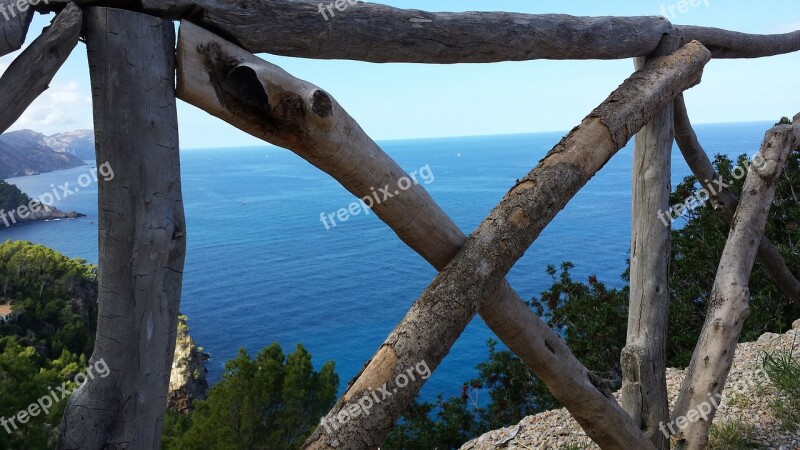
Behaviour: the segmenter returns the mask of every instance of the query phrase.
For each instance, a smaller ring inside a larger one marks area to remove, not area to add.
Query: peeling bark
[[[24,112],[38,96],[46,90],[55,75],[77,44],[81,31],[83,15],[81,9],[74,4],[69,4],[56,18],[50,27],[16,58],[0,78],[0,133],[5,132]]]
[[[716,413],[716,408],[730,370],[739,336],[744,322],[749,314],[749,296],[748,283],[760,241],[774,197],[778,178],[790,153],[800,143],[800,113],[791,125],[779,125],[768,131],[758,155],[751,166],[744,185],[742,198],[736,211],[722,256],[710,298],[708,313],[672,415],[672,419],[687,418],[695,412],[705,411],[696,421],[689,420],[685,428],[677,430],[678,443],[676,449],[702,450],[707,446],[709,429]]]
[[[691,170],[702,186],[709,194],[714,208],[728,224],[732,222],[739,200],[728,187],[721,187],[717,180],[725,182],[715,170],[706,152],[700,143],[693,129],[687,113],[685,102],[682,95],[675,100],[675,122],[676,140],[681,151]],[[766,270],[769,277],[789,299],[800,300],[800,282],[787,266],[779,251],[769,240],[766,236],[762,236],[758,250],[758,259]]]
[[[185,252],[185,224],[181,191],[177,117],[174,93],[175,58],[174,47],[174,27],[171,22],[137,13],[103,8],[88,8],[86,12],[86,36],[93,96],[97,157],[98,165],[107,162],[114,170],[114,179],[98,184],[99,264],[98,268],[99,304],[97,335],[92,362],[103,360],[112,372],[107,378],[96,377],[77,389],[69,400],[59,436],[58,449],[160,449],[162,425],[174,352]]]

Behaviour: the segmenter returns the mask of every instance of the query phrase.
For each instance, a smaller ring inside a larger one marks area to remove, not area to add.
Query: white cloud
[[[52,134],[86,128],[92,128],[92,105],[91,98],[88,94],[89,89],[84,87],[76,81],[69,81],[61,83],[55,83],[37,99],[11,128],[12,130],[29,129],[47,134]]]

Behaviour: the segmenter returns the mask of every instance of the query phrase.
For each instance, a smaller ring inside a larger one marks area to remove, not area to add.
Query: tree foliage
[[[0,417],[9,419],[64,383],[73,388],[72,378],[86,366],[87,358],[93,346],[96,320],[96,286],[94,268],[82,260],[70,259],[48,248],[26,242],[10,242],[0,243],[0,303],[10,303],[18,316],[9,324],[0,324]],[[0,427],[0,448],[35,450],[53,448],[66,402],[56,402],[47,414],[40,414],[15,428],[6,421],[9,430]]]
[[[35,347],[46,357],[58,357],[65,350],[75,354],[88,354],[93,347],[96,328],[97,304],[96,267],[86,264],[85,260],[68,258],[49,248],[22,241],[0,243],[0,303],[10,302],[18,316],[14,321],[6,325],[0,324],[0,336],[17,336],[26,345]]]
[[[23,205],[28,205],[31,200],[28,196],[15,186],[0,179],[0,214],[4,211],[6,212],[14,210]]]
[[[318,372],[313,369],[311,355],[299,344],[294,353],[285,356],[278,343],[265,348],[253,360],[243,348],[237,357],[227,363],[222,380],[212,388],[206,401],[195,402],[195,409],[189,416],[181,417],[171,413],[165,427],[164,448],[186,450],[226,449],[235,450],[266,448],[279,450],[298,448],[319,423],[320,418],[331,408],[336,398],[339,382],[333,361],[326,363]]]

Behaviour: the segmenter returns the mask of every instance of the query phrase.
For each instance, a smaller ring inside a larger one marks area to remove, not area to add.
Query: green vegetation
[[[20,205],[27,205],[30,203],[31,199],[14,185],[8,183],[0,179],[0,211],[6,211],[6,212],[17,209]]]
[[[93,349],[96,326],[97,304],[96,268],[86,264],[86,260],[70,259],[46,247],[19,241],[9,242],[0,245],[0,303],[10,302],[18,316],[12,323],[0,326],[0,336],[16,336],[27,346],[35,347],[45,358],[56,358],[65,350],[75,354],[87,354]]]
[[[312,369],[311,355],[299,344],[294,352],[286,357],[278,344],[273,344],[260,352],[255,359],[251,359],[245,350],[241,350],[237,357],[227,363],[223,379],[211,389],[207,401],[195,401],[195,410],[188,416],[169,412],[165,425],[163,448],[185,450],[228,449],[232,450],[262,448],[279,450],[300,448],[303,442],[317,426],[321,417],[332,407],[336,399],[339,382],[332,362],[326,363],[318,373]]]
[[[4,381],[0,387],[0,417],[10,418],[63,382],[73,387],[70,380],[87,365],[87,358],[93,346],[96,323],[96,302],[97,292],[94,269],[82,260],[69,259],[48,248],[24,242],[7,242],[0,245],[0,304],[10,303],[18,316],[9,324],[0,324],[0,379]],[[40,415],[16,430],[9,424],[9,430],[0,429],[0,448],[33,450],[53,448],[65,402],[60,402],[46,415]]]
[[[782,398],[773,399],[770,403],[772,413],[780,422],[784,429],[791,432],[796,432],[800,423],[800,360],[789,352],[782,351],[765,355],[764,368],[771,383],[776,387]]]
[[[710,428],[708,450],[747,450],[759,447],[751,442],[754,434],[754,426],[743,423],[740,419],[721,423],[716,423]]]
[[[8,324],[0,324],[0,417],[10,418],[62,383],[74,389],[73,377],[85,368],[93,348],[97,314],[97,291],[96,268],[79,259],[70,259],[48,248],[26,242],[8,242],[0,244],[0,304],[10,303],[18,316]],[[286,357],[276,343],[252,359],[243,351],[227,364],[223,380],[212,389],[207,400],[195,402],[195,411],[189,416],[169,412],[165,419],[164,448],[193,449],[247,449],[262,445],[275,449],[298,448],[336,399],[339,382],[332,362],[325,364],[319,372],[313,370],[310,354],[301,346]],[[66,401],[56,404],[47,415],[41,414],[15,430],[9,423],[9,433],[0,424],[0,450],[41,450],[54,448]]]

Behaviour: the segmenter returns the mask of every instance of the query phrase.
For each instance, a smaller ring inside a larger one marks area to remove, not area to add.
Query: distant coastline
[[[0,179],[33,175],[77,167],[85,165],[84,159],[94,159],[94,136],[92,130],[81,130],[49,136],[30,130],[22,130],[0,134]]]
[[[45,205],[41,205],[41,210],[26,215],[22,217],[15,215],[11,216],[8,211],[0,211],[0,228],[9,228],[37,222],[43,222],[55,220],[75,219],[77,218],[86,217],[86,215],[75,211],[63,212],[56,208]]]
[[[38,199],[32,199],[15,186],[4,181],[0,181],[0,229],[37,222],[85,217],[85,215],[74,211],[67,212],[63,212],[54,207],[44,203]]]
[[[94,159],[94,134],[92,130],[80,130],[47,136],[32,130],[19,130],[0,135],[0,179],[29,176],[88,165],[85,160]],[[32,199],[16,187],[4,181],[0,181],[0,229],[38,222],[78,218],[86,215],[74,211],[64,212],[52,205],[53,201],[60,198],[58,190],[54,190],[53,194],[47,193],[42,197]],[[66,184],[65,192],[71,192]]]

